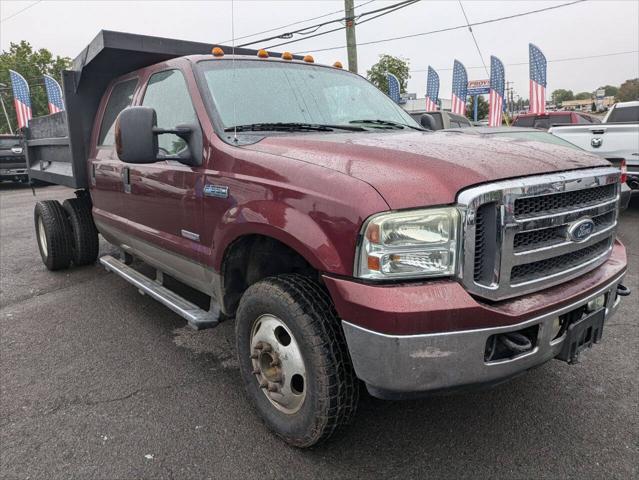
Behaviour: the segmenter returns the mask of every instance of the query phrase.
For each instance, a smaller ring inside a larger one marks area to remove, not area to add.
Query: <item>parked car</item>
[[[410,116],[423,127],[429,130],[438,130],[452,128],[469,128],[472,126],[470,120],[464,116],[441,110],[442,111],[418,112],[411,112]]]
[[[62,75],[67,111],[32,119],[26,133],[29,176],[76,188],[76,199],[37,202],[34,214],[37,242],[44,265],[52,271],[92,263],[98,258],[98,233],[122,251],[122,256],[102,255],[100,264],[183,317],[194,329],[214,327],[226,319],[234,319],[239,367],[247,396],[269,428],[290,444],[305,448],[325,440],[354,417],[362,381],[372,395],[382,398],[405,398],[459,387],[500,383],[554,358],[571,363],[602,338],[603,327],[629,290],[624,285],[626,250],[616,237],[619,170],[595,155],[546,143],[507,142],[503,139],[424,131],[410,116],[364,78],[339,68],[313,64],[313,57],[250,51],[197,43],[103,31]],[[169,289],[176,280],[208,297],[208,309]],[[145,275],[134,258],[156,269],[154,278]]]
[[[28,177],[25,158],[21,144],[21,137],[17,135],[10,135],[2,134],[0,137],[0,181],[5,181],[24,182],[28,181]]]
[[[627,177],[626,184],[635,191],[639,190],[639,101],[617,103],[610,108],[601,124],[594,126],[564,126],[550,128],[549,133],[564,139],[586,150],[606,158],[612,157],[625,159],[627,167]]]
[[[542,114],[534,113],[519,114],[514,120],[512,126],[517,127],[526,127],[543,129],[547,129],[554,125],[567,124],[587,124],[600,123],[600,120],[596,117],[585,113],[569,111],[556,111],[554,112],[546,112]]]
[[[454,132],[491,137],[490,136],[509,138],[516,140],[528,142],[530,141],[548,143],[574,149],[583,149],[559,137],[545,131],[530,128],[514,127],[499,127],[495,128],[456,129],[446,130],[442,132]],[[632,189],[626,184],[627,167],[625,158],[613,157],[605,157],[611,164],[619,168],[621,174],[620,181],[621,185],[620,194],[620,210],[624,210],[628,207],[632,194]]]

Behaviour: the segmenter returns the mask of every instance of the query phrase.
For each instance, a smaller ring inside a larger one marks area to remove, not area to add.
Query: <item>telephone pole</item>
[[[348,60],[348,70],[357,74],[358,69],[357,62],[357,47],[355,29],[354,6],[354,0],[344,0],[345,6],[346,28],[346,36]]]

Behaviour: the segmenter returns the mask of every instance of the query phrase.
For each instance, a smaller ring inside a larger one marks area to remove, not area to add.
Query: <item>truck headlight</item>
[[[365,222],[356,255],[355,276],[360,278],[385,279],[425,277],[454,275],[456,267],[460,218],[459,210],[453,207],[445,207],[374,215]]]

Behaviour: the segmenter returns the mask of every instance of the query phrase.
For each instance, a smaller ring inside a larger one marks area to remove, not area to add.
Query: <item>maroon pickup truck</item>
[[[52,270],[93,263],[98,259],[98,233],[121,250],[121,256],[101,256],[102,265],[185,318],[195,328],[213,327],[223,320],[235,319],[238,360],[247,395],[267,425],[290,444],[305,447],[326,439],[355,415],[361,381],[372,395],[382,398],[403,398],[461,387],[500,383],[554,358],[573,363],[581,351],[600,341],[604,325],[628,290],[622,283],[626,267],[625,247],[616,239],[620,171],[603,159],[572,148],[513,138],[494,138],[425,131],[387,97],[360,76],[304,58],[165,39],[102,31],[62,76],[67,111],[33,119],[24,136],[30,177],[76,188],[76,197],[65,202],[41,201],[35,208],[36,235],[43,262]],[[143,274],[142,263],[155,268],[155,277]]]

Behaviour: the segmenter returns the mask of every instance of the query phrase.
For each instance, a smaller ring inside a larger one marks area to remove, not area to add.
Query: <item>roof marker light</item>
[[[257,55],[260,58],[268,58],[269,56],[268,52],[266,50],[262,49],[259,49]]]
[[[290,52],[287,51],[282,53],[281,58],[285,60],[293,60],[293,54]]]
[[[303,57],[303,61],[309,63],[314,63],[314,58],[310,55],[306,55]]]
[[[342,63],[340,61],[336,61],[333,65],[333,67],[340,69],[344,68],[343,67]]]
[[[218,57],[222,57],[224,56],[224,52],[222,48],[218,47],[214,47],[212,50],[212,52],[213,56]]]

